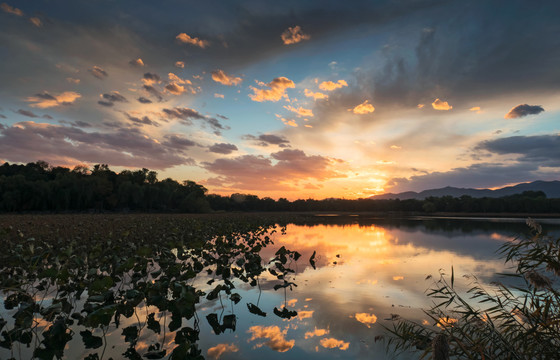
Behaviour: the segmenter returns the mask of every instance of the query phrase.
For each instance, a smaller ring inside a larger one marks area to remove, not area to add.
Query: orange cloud
[[[249,328],[249,331],[252,335],[249,341],[253,341],[259,339],[269,339],[265,343],[257,344],[256,347],[260,347],[265,345],[275,351],[280,352],[285,352],[293,348],[295,344],[295,340],[286,340],[285,337],[287,330],[283,331],[282,332],[278,326],[271,326],[267,327],[259,326],[253,326]]]
[[[214,95],[215,98],[222,98],[222,99],[226,97],[222,94],[216,93]]]
[[[221,70],[216,70],[211,72],[212,79],[216,82],[229,86],[235,85],[235,86],[240,84],[243,80],[241,77],[230,76],[223,71]]]
[[[321,339],[320,344],[325,348],[338,348],[341,350],[347,350],[349,346],[349,342],[345,342],[341,340],[338,340],[334,338],[323,338],[325,339]]]
[[[319,329],[315,327],[315,330],[311,332],[306,332],[304,338],[305,336],[305,339],[311,338],[317,336],[321,336],[325,335],[329,333],[329,330],[327,329]]]
[[[186,67],[185,66],[185,63],[182,61],[176,61],[175,63],[175,67],[182,68]]]
[[[358,105],[352,109],[349,109],[349,111],[351,111],[356,114],[360,114],[361,115],[370,113],[374,112],[375,108],[370,103],[369,105],[368,100],[367,100],[363,103]]]
[[[67,82],[71,83],[78,84],[82,81],[79,79],[68,77],[66,78]]]
[[[448,104],[448,102],[440,100],[438,97],[432,104],[433,109],[438,110],[451,110],[452,108],[452,106]]]
[[[338,80],[338,82],[326,81],[322,82],[319,86],[320,89],[324,91],[331,91],[340,88],[349,86],[345,80]]]
[[[287,45],[298,43],[304,40],[306,40],[310,39],[310,35],[304,34],[302,31],[300,26],[293,26],[295,27],[290,27],[281,34],[281,38],[284,44]]]
[[[129,63],[131,66],[140,67],[146,66],[141,58],[137,58],[137,59],[130,60]]]
[[[308,318],[312,318],[314,311],[312,310],[310,311],[299,311],[297,316],[299,320],[302,320]]]
[[[44,109],[63,105],[69,105],[73,103],[77,99],[81,97],[81,94],[74,92],[64,92],[57,95],[53,95],[45,91],[45,92],[26,98],[25,101],[30,102],[30,106],[32,107]]]
[[[393,280],[396,281],[402,280],[405,278],[402,276],[393,276]]]
[[[397,149],[402,149],[402,147],[397,145],[391,145],[390,148],[392,149],[399,150]]]
[[[320,92],[314,92],[308,89],[306,89],[305,88],[304,93],[306,97],[311,97],[315,100],[328,98],[328,95],[325,94]]]
[[[422,104],[418,104],[417,107],[419,109],[421,109],[426,105]]]
[[[173,73],[168,73],[168,76],[169,80],[175,83],[182,84],[192,84],[192,82],[191,81],[187,79],[183,79]]]
[[[301,107],[295,108],[289,105],[283,107],[288,110],[297,114],[301,117],[313,117],[314,115],[311,109],[306,109]]]
[[[454,326],[458,321],[458,319],[452,318],[446,317],[448,318],[442,318],[438,319],[437,326],[441,328],[450,327]]]
[[[293,127],[298,127],[298,126],[297,122],[293,119],[288,119],[281,117],[280,118],[281,120],[285,125]]]
[[[208,356],[214,359],[219,359],[224,353],[229,352],[237,352],[239,351],[238,347],[233,344],[219,344],[215,346],[210,348],[209,348],[207,352]]]
[[[174,82],[172,82],[165,86],[165,89],[170,93],[174,95],[180,95],[186,91],[185,87],[178,84]]]
[[[43,25],[41,20],[37,17],[32,17],[28,19],[34,26],[38,27],[42,27],[42,25]]]
[[[209,46],[209,42],[206,40],[202,40],[196,37],[192,37],[188,35],[185,33],[181,33],[176,36],[177,40],[183,43],[192,45],[197,46],[201,48],[205,48]]]
[[[2,3],[0,6],[0,7],[4,12],[19,16],[23,16],[24,15],[22,11],[22,10],[19,9],[11,6],[6,3]]]
[[[364,313],[356,313],[355,315],[355,319],[360,322],[364,324],[369,328],[370,328],[372,324],[376,323],[377,319],[377,318],[374,314]]]
[[[268,86],[270,89],[259,89],[254,87],[250,87],[255,93],[248,96],[254,101],[260,102],[267,101],[271,101],[276,102],[283,98],[283,97],[287,98],[286,89],[291,88],[295,88],[295,85],[293,81],[285,77],[277,77],[267,84],[259,83],[259,85],[264,86]]]

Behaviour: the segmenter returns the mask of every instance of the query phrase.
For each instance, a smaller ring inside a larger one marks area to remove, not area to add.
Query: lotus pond
[[[223,214],[208,216],[158,215],[76,215],[0,216],[0,286],[0,358],[5,359],[260,359],[265,357],[271,359],[387,359],[395,356],[386,353],[384,341],[379,339],[391,322],[405,317],[421,323],[429,321],[422,310],[432,304],[424,292],[433,282],[432,278],[454,267],[455,276],[465,275],[464,282],[474,273],[482,283],[491,283],[504,268],[504,263],[494,252],[499,246],[526,231],[523,219],[440,219],[430,218],[388,219],[345,216],[290,216],[232,215]],[[541,221],[547,231],[558,233],[559,221]]]

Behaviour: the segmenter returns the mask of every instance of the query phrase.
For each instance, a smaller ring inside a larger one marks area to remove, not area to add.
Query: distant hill
[[[560,198],[560,181],[536,181],[528,183],[524,183],[513,186],[510,186],[494,190],[486,189],[477,189],[449,187],[435,189],[425,190],[418,193],[411,191],[394,194],[390,193],[369,197],[372,199],[398,199],[402,200],[411,199],[416,199],[421,200],[430,197],[438,197],[447,196],[460,197],[464,195],[470,196],[474,198],[490,197],[494,198],[512,195],[521,193],[525,191],[543,191],[547,196],[547,198]]]

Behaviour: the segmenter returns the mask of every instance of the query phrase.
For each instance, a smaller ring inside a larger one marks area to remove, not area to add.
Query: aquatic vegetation
[[[531,235],[518,238],[514,241],[505,243],[500,250],[506,262],[513,265],[513,273],[503,274],[509,285],[502,282],[494,282],[490,288],[483,287],[474,276],[470,278],[471,285],[466,294],[456,287],[453,267],[450,278],[442,272],[427,294],[434,300],[434,305],[424,313],[431,319],[431,323],[419,324],[396,316],[392,326],[387,328],[389,336],[385,338],[388,350],[399,352],[404,350],[415,349],[421,352],[421,358],[441,356],[444,352],[452,358],[471,359],[550,359],[557,358],[560,351],[560,293],[558,289],[558,279],[560,275],[560,238],[554,239],[543,234],[542,229],[537,223],[529,219],[526,224],[531,228]]]
[[[32,347],[34,357],[41,359],[62,358],[70,341],[80,336],[85,349],[91,349],[86,359],[103,359],[110,344],[107,334],[119,330],[121,342],[129,344],[122,356],[129,359],[158,359],[169,355],[171,359],[204,359],[197,345],[199,331],[196,305],[204,301],[227,299],[236,305],[241,299],[235,284],[244,283],[258,287],[260,275],[266,272],[279,280],[274,290],[286,290],[296,285],[289,276],[294,272],[290,265],[301,257],[298,253],[282,247],[268,263],[260,254],[261,249],[272,244],[271,234],[283,230],[278,218],[231,216],[198,217],[175,215],[62,215],[29,217],[5,216],[0,218],[0,265],[0,289],[4,304],[0,319],[0,346],[14,353],[25,347]],[[216,334],[236,328],[236,316],[211,313],[205,318]],[[256,303],[247,305],[249,312],[259,316],[267,315]],[[272,311],[280,317],[297,316],[296,312],[285,308]],[[195,282],[202,277],[211,288],[203,290]],[[148,337],[153,341],[140,350],[140,339]]]

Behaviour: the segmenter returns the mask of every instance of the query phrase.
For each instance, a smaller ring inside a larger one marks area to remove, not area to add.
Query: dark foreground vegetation
[[[0,212],[98,212],[111,211],[200,213],[216,211],[298,211],[383,212],[433,213],[438,212],[467,213],[560,213],[560,199],[548,199],[542,191],[527,191],[520,194],[498,198],[475,198],[468,196],[456,198],[450,196],[438,197],[430,197],[424,200],[383,200],[361,199],[354,200],[336,199],[316,200],[312,199],[289,201],[283,197],[277,200],[266,197],[262,198],[247,194],[235,194],[228,196],[209,194],[203,186],[192,181],[178,182],[170,178],[158,180],[156,172],[145,169],[133,171],[127,170],[117,173],[113,171],[106,165],[96,165],[91,169],[80,165],[72,169],[61,167],[53,167],[42,161],[22,165],[4,163],[0,168]]]
[[[424,313],[432,320],[432,324],[421,324],[397,318],[393,327],[388,329],[390,336],[386,339],[389,350],[398,351],[409,349],[420,350],[421,358],[446,359],[504,359],[558,359],[560,355],[560,292],[557,287],[560,276],[560,239],[547,237],[543,234],[540,225],[528,219],[528,224],[532,229],[532,235],[503,245],[500,251],[507,262],[511,263],[514,272],[504,275],[504,282],[514,280],[514,285],[507,285],[501,282],[493,283],[488,289],[479,283],[475,276],[470,277],[471,287],[465,292],[458,289],[452,267],[451,274],[441,274],[440,278],[435,280],[428,294],[434,301],[433,307]]]
[[[283,247],[278,250],[271,261],[261,259],[260,250],[272,243],[270,235],[283,229],[275,225],[283,219],[276,218],[232,216],[131,215],[96,215],[23,216],[0,216],[0,292],[4,306],[0,314],[0,346],[10,359],[34,358],[39,359],[84,358],[88,360],[103,359],[204,359],[198,346],[200,321],[206,321],[216,334],[236,328],[236,316],[211,313],[201,320],[197,315],[196,305],[204,301],[237,304],[241,299],[234,284],[245,287],[259,286],[259,276],[265,271],[276,278],[274,290],[289,288],[295,284],[290,281],[294,266],[300,255]],[[244,311],[258,317],[269,314],[283,318],[297,317],[297,312],[286,308],[262,309],[256,304],[248,303]],[[81,339],[81,345],[69,345],[73,338]]]

